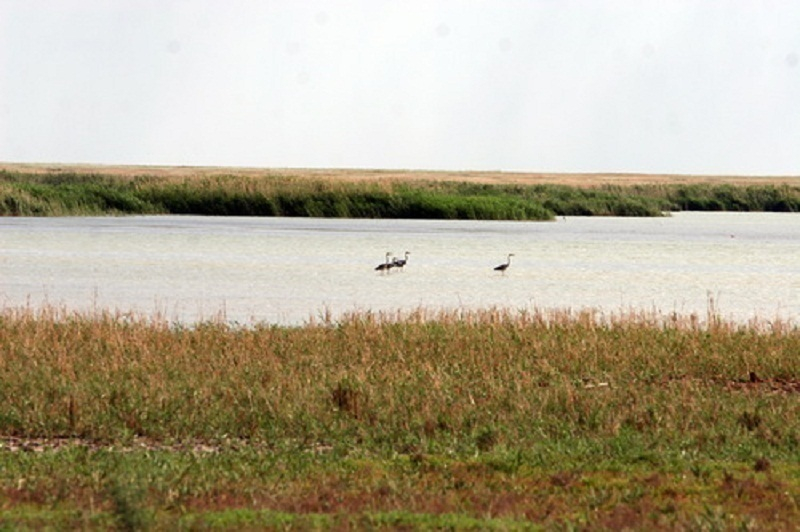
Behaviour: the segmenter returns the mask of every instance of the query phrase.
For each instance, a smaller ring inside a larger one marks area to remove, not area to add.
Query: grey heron
[[[499,271],[504,273],[507,270],[511,263],[511,257],[515,255],[513,253],[509,253],[507,257],[507,262],[499,265],[494,268],[495,271]]]
[[[405,250],[404,259],[399,259],[395,257],[393,260],[393,264],[395,267],[402,268],[407,264],[408,258],[410,254],[410,252],[406,251]]]
[[[386,252],[385,258],[385,262],[380,264],[374,268],[377,271],[389,271],[393,266],[394,268],[394,263],[390,262],[390,260],[391,252]]]

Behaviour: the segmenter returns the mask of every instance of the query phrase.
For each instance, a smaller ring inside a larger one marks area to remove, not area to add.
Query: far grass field
[[[550,220],[557,216],[659,216],[670,210],[800,212],[800,178],[754,178],[604,174],[529,174],[372,171],[272,170],[199,168],[44,166],[43,165],[0,165],[0,215],[33,216],[129,214],[187,214],[210,215],[460,219],[487,220]]]
[[[800,520],[800,329],[780,321],[734,325],[714,317],[646,314],[602,315],[590,312],[416,312],[400,315],[366,313],[300,327],[236,326],[210,322],[187,328],[155,319],[116,314],[81,315],[58,309],[7,309],[0,316],[0,527],[120,528],[479,528],[792,529]]]

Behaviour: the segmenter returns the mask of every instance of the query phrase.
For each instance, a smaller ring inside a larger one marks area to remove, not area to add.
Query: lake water
[[[566,217],[554,222],[490,222],[410,220],[376,220],[170,216],[34,218],[0,218],[0,307],[55,305],[83,311],[101,309],[159,315],[185,323],[218,318],[244,324],[259,322],[299,324],[330,312],[334,317],[344,312],[500,307],[515,309],[592,308],[611,313],[636,309],[706,315],[710,301],[721,316],[743,322],[752,318],[800,321],[800,214],[755,213],[686,213],[659,218]],[[405,250],[412,252],[406,269],[385,274],[374,271],[388,250],[400,257]],[[508,253],[516,254],[506,274],[496,273],[492,267],[504,262]]]

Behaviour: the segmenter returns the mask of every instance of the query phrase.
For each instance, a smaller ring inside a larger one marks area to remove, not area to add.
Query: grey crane
[[[399,259],[395,257],[393,260],[393,264],[395,267],[402,268],[407,264],[408,258],[410,254],[410,252],[409,251],[405,251],[403,259]]]
[[[396,265],[390,261],[391,252],[386,252],[385,258],[385,262],[378,265],[375,268],[376,271],[388,271]]]
[[[511,263],[511,257],[515,255],[513,253],[509,253],[507,257],[507,262],[503,264],[501,264],[495,267],[494,268],[495,271],[499,271],[504,273],[507,270]]]

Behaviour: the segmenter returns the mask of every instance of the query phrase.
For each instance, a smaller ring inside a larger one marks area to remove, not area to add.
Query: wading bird
[[[390,261],[391,252],[387,252],[385,256],[385,262],[380,264],[374,268],[377,271],[388,271],[393,267],[396,265]]]
[[[511,263],[511,257],[515,254],[511,253],[509,253],[507,258],[507,262],[499,265],[494,268],[495,271],[499,271],[504,273],[507,270]]]
[[[395,257],[393,260],[393,264],[395,267],[402,268],[407,264],[408,258],[410,254],[410,252],[406,251],[404,255],[404,259],[399,259]]]

